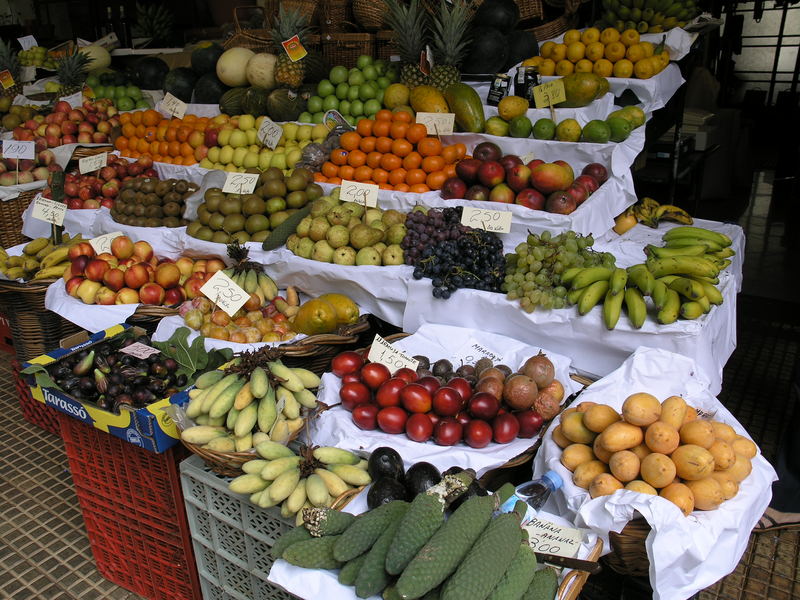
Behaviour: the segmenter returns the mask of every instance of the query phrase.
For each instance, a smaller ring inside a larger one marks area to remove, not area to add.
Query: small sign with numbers
[[[35,142],[31,141],[3,140],[2,143],[2,148],[3,158],[29,159],[32,160],[35,158]]]
[[[66,204],[45,198],[39,194],[33,199],[33,206],[32,217],[39,220],[50,223],[54,225],[61,226],[63,223],[67,208]]]
[[[83,99],[83,94],[82,90],[68,96],[62,97],[59,99],[68,103],[72,108],[76,108],[82,105]]]
[[[246,291],[241,288],[229,277],[221,271],[217,271],[200,289],[201,292],[231,317],[246,303],[250,296]]]
[[[536,108],[547,108],[566,101],[565,90],[563,80],[558,79],[533,87],[534,100]]]
[[[270,149],[275,149],[277,146],[279,141],[283,134],[283,130],[281,126],[274,123],[270,118],[264,117],[263,121],[257,132],[257,136],[264,146],[268,147]]]
[[[38,45],[37,41],[33,35],[30,35],[19,38],[18,37],[18,41],[23,50],[28,50]]]
[[[410,357],[380,336],[376,334],[369,351],[368,360],[372,362],[378,362],[387,366],[392,374],[402,368],[417,369],[419,361]]]
[[[120,352],[131,355],[140,359],[145,359],[154,354],[160,353],[160,350],[139,342],[136,342],[120,349]]]
[[[180,119],[184,117],[187,108],[187,104],[175,96],[168,92],[165,95],[161,103],[161,107],[164,112],[166,112],[176,118]]]
[[[116,33],[112,31],[112,32],[105,36],[95,41],[93,45],[99,46],[108,50],[114,49],[120,46],[118,37]]]
[[[99,236],[88,241],[95,251],[96,254],[111,253],[111,243],[114,239],[123,235],[122,232],[117,231]]]
[[[482,229],[494,233],[509,233],[511,229],[512,215],[511,211],[504,211],[485,209],[473,207],[464,207],[462,215],[461,224],[478,229]]]
[[[464,344],[454,351],[450,358],[454,365],[467,364],[475,364],[480,358],[488,358],[495,364],[503,364],[503,356],[500,354],[487,348],[483,344],[470,337]]]
[[[454,113],[440,113],[418,112],[415,117],[417,122],[425,125],[427,129],[428,135],[441,135],[452,134],[454,130]]]
[[[579,529],[560,526],[554,523],[534,517],[531,521],[522,527],[528,532],[528,542],[533,551],[559,556],[573,558],[577,556],[583,536]]]
[[[224,193],[247,194],[251,194],[254,190],[257,184],[259,178],[259,174],[249,173],[233,173],[228,173],[222,190]]]
[[[340,194],[340,199],[357,203],[369,207],[377,207],[378,195],[379,187],[374,184],[368,184],[346,180],[342,180]]]
[[[106,166],[107,164],[108,153],[104,152],[96,155],[79,159],[79,170],[80,174],[83,174],[96,171]]]

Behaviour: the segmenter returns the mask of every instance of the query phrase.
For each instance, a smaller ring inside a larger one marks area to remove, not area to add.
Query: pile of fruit
[[[304,168],[294,169],[288,177],[278,168],[270,167],[260,175],[258,185],[252,194],[223,193],[221,188],[208,188],[204,194],[204,201],[197,208],[197,219],[187,226],[187,234],[201,240],[227,244],[232,241],[245,242],[264,242],[270,233],[294,213],[308,204],[321,198],[324,192],[318,184],[314,183],[312,173]]]
[[[40,46],[34,46],[26,50],[21,50],[18,54],[19,62],[21,66],[33,66],[38,68],[42,68],[50,70],[55,70],[57,65],[56,60],[48,54],[48,48]]]
[[[110,153],[107,156],[107,165],[95,173],[89,173],[81,174],[76,170],[68,172],[65,176],[64,191],[66,204],[69,209],[97,209],[102,206],[113,208],[120,191],[120,185],[124,185],[134,177],[141,175],[150,180],[157,179],[157,174],[153,168],[151,160],[143,158],[131,163]],[[50,196],[51,190],[46,187],[44,191],[45,196]]]
[[[604,120],[592,120],[582,127],[575,119],[564,119],[557,124],[549,118],[542,118],[536,121],[532,129],[533,137],[537,139],[575,142],[579,141],[593,143],[624,142],[633,130],[643,125],[646,119],[644,113],[639,107],[629,106],[613,112]]]
[[[537,67],[541,76],[554,75],[567,76],[574,73],[592,73],[604,78],[608,77],[648,79],[661,72],[670,63],[670,55],[661,44],[657,47],[646,41],[640,41],[639,31],[633,28],[627,29],[621,32],[612,27],[607,27],[601,31],[594,26],[582,32],[574,29],[566,32],[562,43],[547,41],[540,47],[539,55],[523,61],[523,65]]]
[[[0,96],[0,124],[2,128],[9,131],[32,119],[36,116],[39,107],[34,106],[12,105],[14,98],[13,96]]]
[[[140,88],[131,84],[127,77],[120,73],[109,72],[98,75],[89,75],[86,80],[86,85],[90,87],[96,98],[112,100],[119,111],[130,111],[136,109],[148,109],[152,107],[149,101],[144,97]]]
[[[714,510],[738,493],[739,485],[750,473],[757,448],[751,440],[737,434],[730,425],[704,418],[680,396],[671,396],[662,402],[647,392],[638,392],[627,397],[619,413],[608,405],[586,402],[562,412],[561,423],[553,430],[553,439],[563,449],[561,463],[573,473],[573,483],[588,490],[592,498],[611,494],[622,488],[647,494],[658,495],[674,503],[686,516],[695,510]]]
[[[334,66],[330,71],[327,78],[317,83],[316,94],[308,98],[306,109],[299,117],[299,121],[307,123],[322,123],[325,112],[336,109],[352,126],[362,118],[374,119],[376,114],[384,107],[384,96],[388,88],[397,81],[398,75],[397,69],[393,65],[382,60],[373,60],[371,56],[363,55],[358,57],[355,68],[348,69],[342,65]]]
[[[295,231],[286,241],[286,247],[296,255],[313,260],[343,265],[402,265],[405,260],[403,249],[400,245],[406,235],[406,215],[395,210],[384,211],[379,208],[367,208],[357,202],[341,202],[340,188],[335,188],[330,195],[315,200],[310,207],[308,215],[298,222]]]
[[[156,110],[148,110],[123,113],[118,117],[122,132],[114,141],[114,147],[123,157],[136,158],[143,156],[157,162],[190,166],[203,159],[208,148],[204,145],[205,131],[210,122],[223,123],[229,119],[226,115],[220,115],[211,119],[188,114],[182,119],[166,119]]]
[[[475,147],[472,158],[463,159],[455,165],[455,176],[448,178],[442,187],[441,196],[446,199],[465,198],[469,200],[490,201],[508,204],[518,204],[532,209],[561,214],[571,214],[608,179],[608,170],[597,162],[586,165],[579,176],[575,178],[573,168],[563,160],[546,163],[540,159],[533,159],[526,164],[516,155],[504,155],[500,147],[491,142],[482,142]]]
[[[61,166],[56,163],[55,155],[48,149],[39,150],[34,160],[10,158],[4,158],[0,149],[0,186],[9,186],[19,184],[31,183],[35,181],[46,181],[52,172],[62,171]]]
[[[95,102],[85,100],[82,106],[73,109],[69,103],[62,101],[56,103],[51,114],[44,116],[38,115],[13,129],[13,138],[17,140],[34,141],[39,142],[50,148],[72,143],[106,143],[110,141],[111,130],[120,123],[121,117],[117,117],[117,110],[108,100],[99,100]]]
[[[448,446],[462,442],[474,448],[483,448],[493,441],[502,445],[518,438],[532,438],[544,422],[558,414],[564,395],[563,385],[555,378],[555,369],[550,360],[542,353],[528,359],[515,374],[505,365],[493,366],[489,359],[481,359],[474,365],[463,364],[455,370],[449,360],[441,359],[432,364],[426,356],[415,357],[420,363],[416,371],[406,367],[392,373],[384,364],[368,362],[358,352],[346,351],[333,358],[331,371],[343,380],[339,395],[342,407],[352,413],[353,422],[361,429],[370,430],[378,429],[389,434],[405,434],[410,440],[423,443],[433,438],[436,444]]]
[[[196,184],[183,180],[172,179],[161,181],[148,177],[137,177],[124,180],[109,213],[115,222],[133,226],[146,227],[178,227],[189,224],[183,217],[185,200],[199,188]],[[138,163],[129,163],[128,170]],[[103,177],[103,169],[99,174]]]
[[[602,0],[603,11],[601,20],[596,24],[596,28],[612,27],[621,32],[634,29],[639,33],[658,33],[670,30],[675,27],[682,27],[700,13],[700,9],[693,0],[649,0],[645,2],[629,0]]]
[[[358,517],[328,509],[309,509],[301,511],[303,526],[289,531],[276,541],[272,549],[274,558],[282,558],[293,565],[311,569],[339,569],[338,583],[354,586],[356,595],[361,598],[379,595],[388,600],[429,597],[451,600],[463,598],[530,598],[552,600],[558,590],[558,577],[551,567],[536,571],[537,559],[520,524],[526,506],[520,501],[511,513],[496,514],[500,495],[472,495],[467,492],[474,478],[472,471],[460,471],[443,476],[443,480],[407,501],[398,499],[376,507]],[[448,506],[452,512],[448,518],[444,518]]]
[[[45,237],[36,238],[25,245],[22,254],[18,256],[9,256],[4,249],[0,248],[0,271],[9,279],[37,280],[46,279],[53,279],[61,277],[70,266],[68,254],[72,246],[85,241],[80,234],[71,238],[65,231],[62,235],[62,244],[54,245],[50,239]]]
[[[343,179],[375,184],[384,189],[406,192],[421,193],[441,189],[446,179],[454,175],[455,163],[466,155],[466,147],[460,143],[444,146],[438,137],[429,136],[425,125],[411,122],[412,116],[405,111],[393,112],[385,109],[378,112],[375,119],[361,119],[356,125],[356,131],[343,133],[339,139],[341,147],[334,149],[320,170],[328,183],[340,183]]]
[[[686,210],[674,205],[661,204],[652,198],[645,197],[615,218],[614,232],[621,235],[640,222],[649,227],[656,229],[661,221],[671,221],[686,225],[692,225],[693,219]]]

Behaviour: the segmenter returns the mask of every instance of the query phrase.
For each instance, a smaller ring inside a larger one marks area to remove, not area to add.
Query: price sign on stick
[[[368,207],[377,207],[378,195],[379,186],[372,184],[368,184],[346,180],[342,180],[340,194],[340,198],[344,200],[358,203]]]
[[[200,288],[201,292],[231,317],[244,305],[251,295],[241,288],[235,283],[225,274],[221,271],[217,271],[211,279]]]
[[[145,359],[154,354],[160,353],[160,350],[150,346],[138,342],[136,342],[119,350],[120,352],[128,354],[141,359]]]
[[[3,140],[2,143],[2,148],[3,158],[29,159],[32,160],[35,158],[35,142],[29,141]]]
[[[475,228],[497,233],[509,233],[511,229],[512,215],[511,211],[502,211],[478,208],[474,207],[464,207],[462,214],[461,224]]]
[[[550,108],[551,112],[551,116],[555,121],[554,114],[554,105],[566,101],[565,90],[563,80],[557,79],[534,87],[533,92],[534,101],[536,108]]]
[[[531,521],[522,527],[528,532],[528,542],[531,548],[537,552],[572,558],[577,557],[583,535],[579,529],[564,527],[551,522],[534,517]]]
[[[253,192],[257,184],[259,178],[259,174],[249,173],[231,173],[233,172],[227,174],[225,182],[222,190],[224,193],[249,194]]]
[[[106,166],[107,162],[108,153],[103,153],[92,156],[79,159],[79,170],[80,174],[83,174],[96,171]]]
[[[111,253],[111,244],[114,239],[123,235],[122,232],[117,231],[99,236],[88,241],[95,251],[96,254]]]
[[[166,112],[176,118],[183,118],[186,112],[187,104],[168,92],[165,95],[161,103],[161,108]]]
[[[401,368],[409,368],[416,370],[420,361],[410,357],[380,336],[376,334],[371,346],[368,356],[368,360],[372,362],[378,362],[387,366],[392,374]]]
[[[67,208],[66,204],[45,198],[39,194],[33,199],[33,206],[32,217],[52,224],[60,227],[63,223]]]
[[[454,113],[441,113],[419,112],[416,115],[416,122],[425,125],[429,135],[441,135],[452,134],[454,130]]]
[[[37,41],[33,35],[30,35],[18,38],[18,41],[23,50],[28,50],[38,45]]]
[[[279,141],[283,134],[282,128],[267,117],[264,117],[263,121],[257,132],[257,136],[264,146],[268,147],[270,149],[275,149],[277,146]]]

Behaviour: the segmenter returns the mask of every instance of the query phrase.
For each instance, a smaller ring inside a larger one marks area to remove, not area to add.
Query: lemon
[[[649,58],[654,55],[654,47],[652,43],[645,41],[641,41],[639,44],[644,51],[645,57]]]
[[[522,62],[522,66],[533,66],[537,67],[543,62],[544,58],[541,56],[535,56],[530,58],[526,59]]]
[[[583,43],[588,45],[589,43],[596,42],[600,40],[601,34],[600,30],[595,27],[588,27],[582,34],[580,39]]]
[[[555,72],[555,68],[556,64],[552,59],[548,58],[544,59],[539,67],[539,74],[542,76],[552,76]]]
[[[631,123],[634,128],[644,125],[646,118],[644,111],[639,107],[634,105],[630,105],[621,109],[623,114]]]
[[[384,106],[390,110],[398,106],[408,105],[409,103],[410,92],[408,87],[399,83],[394,83],[387,87],[384,92],[383,102]]]
[[[655,73],[655,66],[652,61],[654,59],[645,59],[641,60],[634,65],[634,73],[636,78],[643,79],[648,79],[652,77]]]
[[[603,57],[605,47],[603,43],[599,42],[592,42],[586,46],[586,50],[585,55],[586,59],[595,62]]]
[[[570,74],[574,72],[574,64],[566,59],[564,59],[559,61],[556,65],[555,70],[555,74],[562,77]]]
[[[614,65],[608,60],[603,58],[595,62],[593,69],[593,73],[599,76],[604,77],[608,77],[612,76],[613,69]]]
[[[609,125],[605,121],[597,120],[591,120],[583,128],[581,140],[592,143],[606,143],[609,141],[611,133]]]
[[[640,39],[640,34],[636,29],[631,27],[627,29],[621,34],[620,38],[620,42],[624,44],[627,47],[639,43]]]
[[[634,66],[630,60],[626,59],[622,59],[614,64],[613,69],[613,76],[621,78],[628,78],[632,77]]]
[[[585,59],[580,59],[575,65],[575,72],[591,73],[593,69],[593,64],[591,60]]]
[[[563,38],[563,43],[567,45],[577,41],[581,41],[581,32],[576,29],[571,29],[566,31]]]
[[[562,43],[554,46],[552,51],[549,57],[551,59],[556,63],[566,58],[567,45]]]
[[[537,120],[533,127],[533,136],[535,139],[546,140],[551,140],[555,137],[556,129],[556,125],[550,118],[542,118]]]
[[[540,56],[545,59],[550,58],[552,51],[556,44],[552,41],[548,41],[543,44],[540,48]]]
[[[579,123],[574,119],[565,119],[557,125],[555,134],[558,141],[576,142],[580,140],[582,131]]]
[[[516,117],[525,114],[529,107],[529,103],[527,99],[517,96],[507,96],[498,103],[498,113],[501,118],[507,121],[510,121]]]
[[[579,41],[571,43],[567,46],[566,59],[576,64],[580,60],[584,58],[586,49],[586,45]]]
[[[625,58],[626,48],[624,44],[620,42],[613,42],[605,46],[604,55],[606,59],[613,63],[614,63],[621,59]]]
[[[619,31],[613,27],[609,27],[604,29],[601,33],[600,40],[603,44],[607,44],[612,42],[619,41],[620,35]]]
[[[626,54],[626,58],[634,64],[640,60],[646,57],[644,48],[639,44],[633,44],[627,48]]]

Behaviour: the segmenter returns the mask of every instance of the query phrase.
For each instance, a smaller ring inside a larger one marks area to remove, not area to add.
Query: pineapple
[[[278,49],[275,71],[275,80],[277,84],[297,90],[302,84],[305,76],[306,66],[303,59],[293,62],[280,44],[296,35],[305,47],[307,36],[310,30],[305,17],[296,9],[285,10],[281,4],[271,32],[274,43]]]
[[[468,30],[470,18],[466,0],[454,0],[451,8],[445,0],[440,0],[439,10],[433,20],[433,43],[434,65],[430,74],[430,84],[442,92],[449,85],[460,81],[460,74],[458,66],[469,42]]]
[[[0,72],[8,70],[15,81],[14,85],[7,89],[3,89],[0,85],[0,95],[13,97],[22,92],[21,72],[21,68],[17,53],[12,50],[11,45],[0,39]]]
[[[385,23],[395,32],[395,40],[398,46],[402,64],[400,72],[400,83],[410,88],[429,83],[429,79],[419,68],[420,54],[425,48],[429,27],[427,13],[419,0],[410,0],[407,6],[402,0],[384,0],[387,10],[385,17]]]
[[[59,59],[57,63],[56,74],[61,86],[60,95],[66,96],[81,90],[86,79],[89,65],[94,59],[81,52],[77,52],[69,56]]]
[[[137,2],[136,7],[136,22],[133,28],[134,37],[141,37],[148,38],[155,42],[162,42],[169,41],[172,35],[172,31],[174,23],[174,15],[162,4],[142,4]]]

